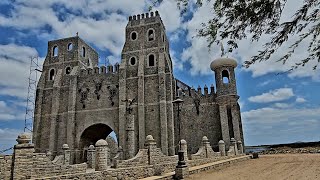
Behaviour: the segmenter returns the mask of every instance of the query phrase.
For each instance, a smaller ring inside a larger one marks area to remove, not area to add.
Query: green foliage
[[[249,39],[252,41],[258,41],[262,35],[271,35],[270,41],[263,45],[263,49],[260,51],[249,60],[244,62],[244,66],[248,68],[254,63],[269,60],[272,55],[283,45],[287,42],[290,36],[296,35],[300,38],[290,46],[288,51],[278,60],[284,64],[293,54],[302,41],[308,41],[308,57],[295,64],[290,70],[303,66],[310,61],[315,60],[319,65],[320,59],[320,0],[304,0],[302,6],[295,12],[290,21],[284,22],[280,22],[283,10],[287,3],[294,3],[293,1],[281,0],[214,0],[212,3],[212,17],[208,22],[204,22],[199,28],[197,36],[202,37],[206,37],[208,42],[209,47],[214,43],[220,44],[222,40],[227,41],[228,52],[231,52],[238,47],[238,42],[243,39]],[[182,14],[188,11],[189,5],[194,1],[188,0],[176,0]],[[204,0],[197,0],[196,3],[198,6],[202,6]],[[153,0],[154,4],[163,2],[160,0]],[[316,64],[313,69],[317,68]]]

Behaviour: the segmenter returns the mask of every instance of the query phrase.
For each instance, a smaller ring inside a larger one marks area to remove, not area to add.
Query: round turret
[[[237,67],[237,63],[234,59],[228,58],[220,58],[213,60],[209,67],[215,72],[215,76],[217,92],[217,96],[233,95],[237,95],[236,85],[236,81],[234,69]]]
[[[211,70],[213,71],[218,68],[221,67],[233,67],[233,68],[237,67],[237,63],[234,59],[228,58],[219,58],[214,60],[213,60],[210,65]]]

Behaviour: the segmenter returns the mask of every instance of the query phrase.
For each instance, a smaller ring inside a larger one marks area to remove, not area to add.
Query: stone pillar
[[[244,152],[242,141],[238,141],[238,145],[239,153],[241,154],[245,153]]]
[[[179,150],[180,150],[181,150],[184,152],[184,160],[187,161],[188,159],[187,147],[187,143],[186,140],[182,139],[182,141],[181,139],[179,143],[181,143],[179,145],[181,144],[181,149],[180,148],[180,146],[179,146]]]
[[[53,156],[51,152],[49,150],[46,154],[47,157],[52,161],[53,160]]]
[[[159,81],[159,97],[160,105],[159,103],[160,123],[160,129],[161,133],[160,137],[161,147],[162,152],[166,155],[168,155],[168,135],[167,109],[167,103],[166,98],[167,100],[166,89],[166,81],[165,62],[164,53],[159,53],[158,73]]]
[[[228,118],[227,114],[227,110],[226,105],[222,104],[219,104],[219,109],[221,125],[222,137],[222,138],[225,143],[227,150],[229,147],[230,138],[229,131]]]
[[[206,152],[206,158],[208,158],[208,149],[211,148],[210,143],[207,137],[205,136],[203,136],[202,141],[202,146],[205,148]]]
[[[95,168],[95,147],[92,145],[90,145],[88,149],[87,156],[87,160],[88,168],[96,169]]]
[[[126,128],[127,133],[126,144],[127,145],[126,150],[126,159],[129,159],[134,157],[135,155],[135,149],[134,126],[134,115],[130,115],[130,113],[128,116]]]
[[[98,171],[102,171],[107,170],[108,166],[107,161],[108,163],[108,146],[107,148],[108,143],[103,139],[101,139],[97,141],[95,145],[96,147],[96,156],[95,160],[96,164],[95,169]]]
[[[156,143],[156,142],[153,137],[152,135],[148,135],[145,140],[145,148],[147,148],[149,152],[148,154],[149,156],[148,158],[149,164],[153,164],[154,162],[153,163],[153,159],[152,157],[154,153],[156,148],[157,148]]]
[[[14,146],[14,150],[12,160],[12,165],[11,178],[14,179],[24,179],[27,177],[32,177],[31,169],[29,168],[33,166],[33,164],[32,157],[35,150],[33,144],[29,144],[31,140],[31,135],[27,133],[21,133],[16,140],[18,144]]]
[[[146,129],[145,128],[145,104],[144,106],[145,98],[145,92],[144,94],[145,87],[144,89],[145,83],[144,71],[145,65],[145,55],[144,51],[139,51],[138,71],[138,85],[139,89],[137,93],[138,99],[137,101],[138,105],[138,126],[139,132],[138,130],[139,136],[139,148],[143,149],[142,148],[144,147],[145,139],[146,135],[145,134]],[[141,47],[144,47],[144,42],[142,42]]]
[[[225,142],[222,140],[220,140],[219,143],[219,151],[221,156],[226,156]]]
[[[234,154],[236,155],[240,154],[239,153],[237,146],[237,143],[235,139],[233,138],[232,137],[230,142],[234,149]]]
[[[237,103],[236,101],[232,103],[231,106],[232,121],[234,134],[234,137],[236,141],[240,141],[242,140],[241,138],[240,127],[239,123],[240,125],[240,113],[237,107]]]
[[[64,161],[63,164],[68,165],[70,165],[70,153],[71,155],[68,144],[63,144],[62,148],[64,157]]]

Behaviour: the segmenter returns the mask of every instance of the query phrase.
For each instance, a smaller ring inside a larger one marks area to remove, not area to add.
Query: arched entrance
[[[86,162],[87,150],[90,145],[95,145],[96,142],[101,139],[106,139],[108,135],[112,132],[113,132],[113,129],[112,129],[107,125],[99,123],[100,124],[96,124],[92,125],[85,129],[81,135],[79,145],[81,152],[81,156],[80,154],[81,160],[81,162]]]

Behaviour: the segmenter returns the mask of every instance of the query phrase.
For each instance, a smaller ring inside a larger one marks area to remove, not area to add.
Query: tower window
[[[223,83],[228,84],[230,82],[229,79],[229,72],[227,70],[223,70],[222,73],[222,77]]]
[[[136,58],[135,57],[131,57],[130,60],[130,65],[135,65],[136,63]]]
[[[53,56],[56,57],[58,56],[58,48],[59,47],[55,46],[53,48]]]
[[[67,75],[71,73],[71,67],[67,67],[66,70],[66,72],[65,72]]]
[[[155,66],[155,58],[153,54],[152,54],[150,55],[149,55],[148,59],[148,63],[149,67],[151,67]]]
[[[136,40],[137,38],[137,33],[136,32],[132,32],[131,35],[131,40]]]
[[[67,47],[67,50],[70,51],[73,49],[73,44],[71,43],[69,43]]]
[[[53,69],[51,69],[49,73],[49,80],[54,80],[55,74],[55,70]]]
[[[82,47],[82,57],[85,57],[86,55],[86,51],[85,47]]]
[[[153,41],[155,38],[154,31],[155,30],[151,29],[149,30],[148,31],[148,41]]]

